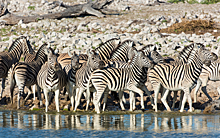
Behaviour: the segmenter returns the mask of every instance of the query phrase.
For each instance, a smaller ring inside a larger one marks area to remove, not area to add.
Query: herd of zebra
[[[119,38],[114,38],[102,43],[98,47],[93,50],[89,50],[84,54],[74,52],[62,53],[55,53],[53,49],[45,43],[35,53],[25,36],[19,36],[10,46],[7,51],[0,53],[0,76],[2,79],[2,89],[0,95],[1,98],[5,87],[5,80],[9,73],[10,93],[10,97],[11,103],[13,103],[14,89],[16,84],[18,86],[17,103],[17,107],[19,110],[21,96],[24,96],[24,87],[28,87],[28,94],[25,98],[25,102],[32,93],[31,86],[36,85],[41,107],[43,104],[41,97],[41,90],[43,90],[45,101],[45,109],[47,113],[53,92],[55,92],[55,101],[57,113],[59,111],[59,97],[61,90],[65,89],[70,99],[72,109],[76,111],[81,99],[83,93],[86,98],[86,110],[88,110],[90,100],[92,100],[96,112],[100,113],[101,104],[99,103],[103,96],[103,102],[102,109],[104,112],[107,102],[108,93],[118,92],[120,106],[122,110],[126,110],[123,103],[125,100],[124,95],[124,91],[129,90],[130,100],[130,111],[135,110],[135,93],[140,94],[141,104],[141,109],[145,109],[144,104],[144,92],[148,95],[152,105],[156,112],[158,111],[157,104],[159,91],[161,91],[161,100],[168,112],[171,110],[168,104],[171,91],[174,91],[174,95],[172,109],[174,108],[177,96],[177,92],[181,90],[181,96],[180,112],[183,112],[186,101],[188,99],[189,107],[189,111],[193,112],[192,101],[190,94],[192,88],[196,87],[194,94],[194,102],[196,102],[196,94],[202,84],[202,90],[207,97],[212,100],[206,90],[208,80],[219,81],[220,79],[219,73],[220,69],[218,61],[217,63],[218,56],[205,48],[203,44],[197,43],[193,43],[184,47],[175,60],[171,61],[163,57],[158,53],[156,45],[147,45],[138,50],[133,40],[124,40],[122,43]],[[154,92],[154,99],[145,85],[147,81],[151,82]],[[24,62],[20,61],[22,54],[24,57]],[[35,88],[33,92],[35,99]]]

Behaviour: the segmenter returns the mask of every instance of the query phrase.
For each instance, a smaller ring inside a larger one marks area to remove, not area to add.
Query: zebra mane
[[[99,45],[96,49],[95,47],[95,51],[104,45],[110,42],[116,40],[120,40],[117,38],[113,38],[111,39],[110,39],[106,41],[103,43],[103,42],[99,44]]]
[[[188,59],[188,63],[191,63],[192,62],[194,58],[197,58],[195,56],[197,55],[199,50],[202,49],[204,49],[204,45],[200,43],[194,43],[193,45],[194,47],[190,54]]]
[[[46,49],[47,43],[44,43],[38,50],[37,52],[34,60],[36,61],[39,57],[42,57],[42,54],[44,59],[40,59],[43,60],[44,63],[47,59],[47,56],[44,52],[45,47]],[[54,52],[54,51],[51,47],[50,51],[51,50],[53,54]]]
[[[28,41],[26,36],[21,36],[17,38],[12,42],[12,43],[9,48],[8,52],[10,52],[16,48],[16,44],[18,43],[20,39],[25,39],[26,40],[26,44],[22,44],[27,46],[27,47],[23,47],[23,48],[22,51],[24,52],[25,52],[27,51],[23,51],[24,49],[24,48],[28,48],[25,50],[28,50],[28,53],[31,53],[31,55],[34,51],[31,45],[30,44],[29,39]]]
[[[126,43],[130,43],[133,42],[132,48],[133,47],[135,46],[135,42],[133,40],[129,39],[128,39],[119,44],[117,48],[116,49],[112,51],[111,57],[112,59],[112,56],[117,52],[121,50],[119,49],[123,49],[121,48],[126,47]]]
[[[140,49],[139,51],[147,50],[151,50],[152,46],[153,47],[153,51],[157,50],[156,46],[152,44],[149,44],[145,46]]]
[[[189,45],[184,47],[182,51],[180,52],[178,56],[177,55],[178,60],[184,60],[185,64],[187,62],[190,56],[192,51],[194,50],[195,46],[195,44],[193,43]]]

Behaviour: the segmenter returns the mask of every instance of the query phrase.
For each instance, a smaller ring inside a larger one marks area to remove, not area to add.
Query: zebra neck
[[[50,68],[48,68],[48,74],[47,72],[48,77],[50,77],[52,79],[56,79],[57,77],[56,71],[54,69]]]
[[[127,72],[136,78],[136,80],[140,80],[141,74],[142,76],[142,70],[143,72],[142,67],[139,66],[135,64],[130,68],[126,68],[129,70],[131,70]]]
[[[188,65],[188,73],[189,71],[191,75],[192,73],[194,78],[196,81],[199,77],[202,71],[203,65],[203,64],[198,55],[199,54],[196,54],[193,60],[191,60],[193,61],[185,65]]]

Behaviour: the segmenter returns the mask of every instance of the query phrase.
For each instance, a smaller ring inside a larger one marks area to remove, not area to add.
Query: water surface
[[[113,115],[100,115],[96,114],[88,115],[70,115],[38,113],[31,113],[24,111],[18,111],[0,110],[0,137],[11,137],[83,137],[81,136],[88,137],[202,137],[220,137],[220,115],[189,115],[185,116],[179,115],[172,115],[160,113],[160,114],[153,113],[137,114]]]

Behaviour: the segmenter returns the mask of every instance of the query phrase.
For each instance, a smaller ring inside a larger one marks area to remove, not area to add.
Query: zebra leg
[[[37,91],[40,103],[40,108],[41,106],[42,108],[43,104],[41,97],[41,89],[37,84]],[[36,85],[35,84],[35,86],[36,86]]]
[[[119,91],[119,99],[121,108],[124,112],[125,109],[122,98],[123,94],[123,91]]]
[[[156,83],[154,83],[153,87],[155,96],[154,99],[155,107],[154,105],[155,111],[156,113],[158,111],[157,106],[158,97],[159,91],[161,87],[161,84],[159,83],[154,84]]]
[[[188,98],[189,107],[190,107],[189,111],[192,112],[193,111],[192,106],[192,101],[190,93],[190,89],[189,88],[185,88],[184,91],[184,95],[182,103],[180,112],[183,112],[186,101]]]
[[[185,92],[181,90],[180,95],[180,100],[178,109],[181,109],[183,99],[184,93]]]
[[[133,93],[133,102],[132,106],[134,107],[132,107],[134,111],[136,108],[136,93]]]
[[[132,86],[128,89],[131,90],[134,92],[138,93],[141,97],[141,109],[145,109],[144,105],[143,92],[142,90],[133,85],[134,86]]]
[[[36,86],[37,88],[36,84],[34,85],[33,86],[33,91],[34,101],[36,98]]]
[[[197,82],[194,93],[194,103],[198,102],[197,101],[197,93],[200,87],[203,82],[202,83],[201,79],[198,79]],[[207,79],[205,86],[207,85],[207,81],[208,81]],[[202,90],[206,95],[207,93]],[[208,96],[209,96],[209,95],[208,94]]]
[[[108,91],[105,90],[104,94],[103,105],[103,110],[104,112],[106,107],[108,95]]]
[[[163,103],[167,110],[167,111],[171,111],[171,110],[168,104],[167,103],[166,99],[169,94],[169,90],[167,89],[163,95],[163,97],[161,99],[162,103]]]
[[[190,107],[189,111],[192,112],[193,112],[192,101],[191,95],[190,94],[190,90],[188,93],[188,97],[189,109]]]
[[[12,79],[11,77],[10,86],[10,94],[11,104],[13,104],[13,92],[16,84],[14,78]]]
[[[56,109],[58,113],[59,111],[59,98],[60,90],[59,89],[55,91],[55,99]]]
[[[95,97],[92,98],[94,98],[93,101],[95,102],[93,102],[95,106],[95,110],[99,115],[100,111],[100,105],[99,107],[100,100],[102,96],[102,95],[105,91],[106,87],[106,85],[99,85],[103,87],[95,87],[95,88],[97,91]],[[95,86],[94,83],[93,85]]]
[[[29,97],[32,92],[31,87],[32,86],[27,86],[28,90],[28,94],[24,100],[25,103],[26,101]]]
[[[46,108],[45,111],[48,112],[49,101],[48,92],[46,89],[44,89],[45,101],[46,99],[45,104]]]
[[[177,95],[178,91],[174,91],[174,96],[172,105],[172,109],[173,111],[175,107],[175,103],[177,99]]]
[[[84,90],[79,88],[77,92],[76,90],[77,97],[76,95],[76,102],[74,110],[75,112],[78,106],[79,106],[81,97],[83,92],[84,92]]]
[[[204,94],[208,97],[209,101],[212,101],[212,99],[208,93],[206,87],[208,86],[204,86],[201,88]]]
[[[148,97],[149,96],[151,103],[152,106],[154,107],[155,106],[153,98],[151,94],[148,90],[146,86],[144,85],[143,84],[140,88],[146,93],[147,93]]]
[[[20,95],[21,97],[24,92],[24,85],[19,84],[21,85],[19,85],[18,83],[18,88],[19,90],[17,98],[17,109],[20,109],[20,98],[21,100]]]
[[[72,110],[74,107],[74,100],[73,93],[73,89],[72,85],[68,82],[66,86],[66,90],[69,96],[71,105],[72,105]]]
[[[5,88],[5,82],[6,78],[2,78],[2,88],[0,96],[0,98],[2,98],[3,92]]]
[[[90,93],[87,93],[86,97],[87,95],[86,100],[87,98],[86,111],[88,111],[90,101],[92,101],[91,98],[90,94],[91,95]],[[96,90],[93,88],[95,87],[91,87],[91,90],[89,91],[93,91],[93,95],[94,94]]]
[[[130,99],[130,111],[133,111],[133,105],[134,99],[133,101],[134,97],[134,92],[133,91],[129,91]]]

